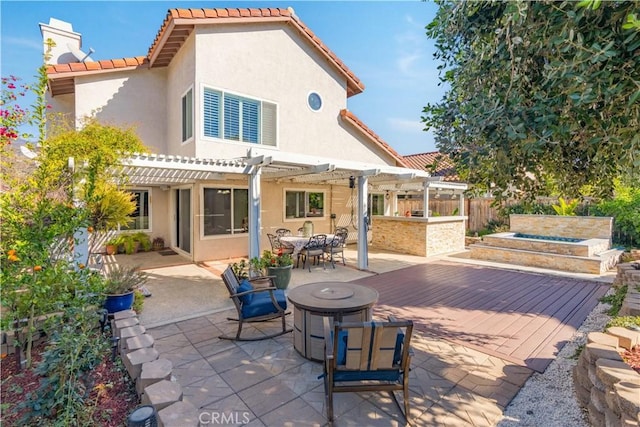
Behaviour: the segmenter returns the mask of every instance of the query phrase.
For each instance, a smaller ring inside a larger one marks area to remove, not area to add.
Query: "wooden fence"
[[[493,199],[484,198],[464,199],[465,206],[464,212],[468,217],[467,226],[467,230],[477,231],[485,228],[489,221],[498,219],[497,209],[491,206]],[[460,206],[459,200],[443,199],[430,199],[429,204],[430,216],[448,216],[453,214]],[[423,204],[422,200],[411,199],[409,200],[398,200],[398,213],[403,213],[409,211],[415,216],[422,216]]]

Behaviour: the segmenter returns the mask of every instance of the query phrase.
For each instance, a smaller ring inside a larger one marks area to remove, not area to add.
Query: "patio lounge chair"
[[[408,380],[411,355],[410,342],[413,326],[413,321],[397,321],[390,316],[388,322],[337,322],[331,325],[332,319],[326,316],[323,320],[325,342],[324,385],[328,420],[333,422],[333,392],[388,391],[398,407],[400,406],[393,391],[402,389],[403,393],[405,419],[409,422],[409,395]]]
[[[226,318],[230,320],[238,321],[238,329],[235,336],[221,335],[219,339],[227,339],[241,341],[252,341],[275,337],[292,331],[292,329],[287,329],[285,321],[287,303],[284,291],[276,288],[272,276],[268,277],[271,282],[271,286],[267,287],[253,288],[251,282],[257,280],[265,280],[265,277],[254,279],[245,279],[240,282],[230,266],[222,273],[222,278],[228,290],[236,308],[238,314],[238,318]],[[260,322],[275,319],[280,317],[282,324],[282,330],[276,333],[266,336],[262,336],[254,338],[241,338],[242,327],[244,322]]]

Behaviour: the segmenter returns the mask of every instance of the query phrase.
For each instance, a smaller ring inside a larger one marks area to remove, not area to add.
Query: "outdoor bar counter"
[[[466,216],[413,217],[387,216],[372,216],[372,248],[377,248],[414,255],[428,257],[446,253],[459,252],[465,250],[465,226]]]

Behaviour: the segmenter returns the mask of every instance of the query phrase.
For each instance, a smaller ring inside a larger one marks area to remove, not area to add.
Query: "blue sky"
[[[365,92],[348,99],[348,109],[402,155],[435,151],[432,135],[424,131],[420,120],[422,109],[428,102],[438,102],[445,91],[438,83],[437,63],[433,60],[434,44],[425,36],[425,27],[435,16],[437,6],[431,2],[411,1],[345,1],[339,2],[293,1],[225,2],[143,1],[79,2],[51,1],[43,2],[2,0],[0,4],[1,22],[1,54],[0,71],[2,76],[14,75],[22,78],[24,82],[32,82],[42,59],[42,41],[38,23],[47,23],[51,17],[72,23],[75,32],[82,33],[82,48],[86,53],[90,47],[96,51],[91,57],[96,60],[146,55],[169,9],[174,8],[235,7],[292,7],[300,18],[365,84]]]

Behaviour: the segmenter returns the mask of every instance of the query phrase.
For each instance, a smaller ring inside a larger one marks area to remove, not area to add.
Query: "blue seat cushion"
[[[403,351],[402,345],[404,341],[405,335],[403,331],[399,329],[396,336],[396,341],[395,345],[393,363],[395,364],[399,364],[401,363],[402,355],[402,349]]]
[[[333,376],[334,382],[347,381],[398,381],[400,378],[400,370],[396,369],[392,369],[390,370],[360,371],[346,370],[335,370]]]
[[[269,291],[261,291],[253,294],[253,301],[249,304],[243,304],[242,309],[242,314],[243,318],[248,318],[270,314],[278,312],[271,299]],[[286,310],[287,304],[286,297],[283,290],[274,290],[274,295],[279,306]]]
[[[238,293],[250,291],[254,289],[253,287],[248,280],[244,279],[237,288],[236,291]],[[254,295],[255,294],[248,294],[239,297],[244,306],[252,303]]]

